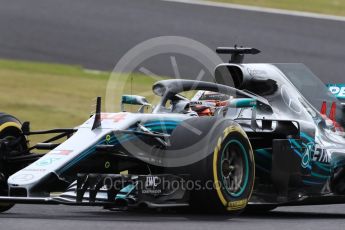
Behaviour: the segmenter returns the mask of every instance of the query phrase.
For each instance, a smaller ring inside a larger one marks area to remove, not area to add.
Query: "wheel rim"
[[[241,196],[245,190],[247,186],[249,175],[249,164],[247,154],[245,149],[241,142],[237,140],[230,140],[225,146],[222,153],[220,164],[220,172],[222,180],[222,186],[230,196],[237,197]]]

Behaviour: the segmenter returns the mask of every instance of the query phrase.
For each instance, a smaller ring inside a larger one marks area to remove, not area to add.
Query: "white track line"
[[[340,21],[345,22],[345,17],[341,16],[338,16],[323,14],[306,12],[289,10],[276,9],[263,7],[251,6],[247,6],[236,4],[226,3],[214,2],[203,0],[162,0],[160,1],[173,2],[189,4],[198,5],[209,6],[225,8],[242,10],[249,11],[260,12],[265,13],[276,14],[292,16],[304,17],[318,19],[331,20],[336,21]]]

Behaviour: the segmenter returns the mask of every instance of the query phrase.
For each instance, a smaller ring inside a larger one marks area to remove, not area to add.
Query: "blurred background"
[[[170,35],[181,36],[197,40],[213,50],[218,46],[232,46],[236,44],[258,48],[263,52],[258,55],[246,57],[246,62],[267,62],[271,63],[290,62],[304,63],[327,84],[344,83],[345,35],[345,2],[341,0],[222,0],[211,2],[202,1],[120,0],[10,0],[0,0],[0,102],[1,110],[15,115],[23,121],[30,120],[34,129],[75,126],[86,120],[94,109],[92,100],[97,96],[104,96],[109,75],[118,61],[126,52],[139,43],[151,38]],[[143,65],[157,75],[173,77],[174,73],[169,57],[163,55],[148,60]],[[126,89],[137,92],[150,90],[152,84],[155,80],[142,73],[135,73],[131,86],[126,81]],[[188,78],[196,75],[199,70],[197,64],[183,56],[175,56],[182,78]],[[114,98],[114,103],[119,103],[119,98]],[[222,56],[226,62],[228,57]]]

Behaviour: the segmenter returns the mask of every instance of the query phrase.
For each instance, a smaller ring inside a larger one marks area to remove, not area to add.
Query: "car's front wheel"
[[[9,155],[17,153],[22,152],[27,148],[27,144],[25,139],[23,136],[21,129],[21,124],[19,120],[12,116],[4,113],[0,113],[0,196],[8,196],[8,187],[7,180],[10,175],[15,172],[7,165],[5,160]],[[12,208],[15,204],[7,203],[0,203],[0,213],[8,210]],[[14,146],[11,146],[10,150],[7,143],[16,140],[21,137],[23,138]]]
[[[208,136],[207,140],[197,144],[199,149],[204,149],[205,155],[202,159],[192,164],[177,168],[175,170],[169,169],[170,172],[181,174],[188,174],[195,184],[194,189],[190,191],[190,205],[195,210],[201,210],[209,212],[226,212],[232,214],[238,214],[244,210],[251,196],[254,184],[255,176],[255,166],[253,152],[250,142],[246,134],[241,127],[235,122],[231,120],[218,121],[212,122],[212,120],[191,119],[186,121],[187,124],[181,125],[172,135],[174,140],[176,135],[184,138],[179,138],[179,142],[186,142],[185,145],[196,140],[202,138],[201,135],[194,138],[190,131],[187,139],[183,127],[197,127]]]

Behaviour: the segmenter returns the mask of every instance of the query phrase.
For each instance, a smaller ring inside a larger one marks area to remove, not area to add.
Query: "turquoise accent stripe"
[[[311,137],[307,134],[303,132],[300,133],[301,137],[306,139],[310,142],[311,142],[315,143],[315,139]]]
[[[325,183],[321,182],[315,182],[306,180],[302,180],[302,181],[304,184],[317,185],[322,185]]]
[[[126,199],[131,192],[135,189],[135,185],[134,184],[130,184],[128,185],[119,191],[120,192],[116,195],[115,199]],[[120,194],[121,193],[123,194]]]
[[[313,172],[311,172],[311,175],[314,177],[321,179],[326,180],[330,178],[330,176],[321,175],[321,174]]]
[[[77,157],[72,160],[66,165],[61,169],[57,172],[62,173],[67,170],[75,164],[82,160],[82,159],[95,152],[97,144],[98,145],[100,145],[105,144],[105,140],[101,140],[101,141],[97,143],[93,146],[88,149],[87,149]],[[112,136],[109,142],[106,143],[108,144],[116,144],[117,141],[115,136]]]
[[[298,156],[302,158],[302,154],[298,151],[299,150],[293,149],[294,151]]]
[[[256,150],[255,151],[255,152],[267,158],[271,159],[272,158],[272,154],[268,151],[265,149],[258,149]]]
[[[230,102],[230,105],[234,107],[242,108],[249,107],[253,107],[257,105],[257,101],[255,99],[249,98],[243,98],[239,99],[235,99]]]
[[[306,148],[309,146],[303,142],[302,145]]]
[[[151,129],[164,129],[165,128],[174,129],[177,127],[173,125],[157,125],[155,126],[145,126],[146,128]]]
[[[171,131],[175,129],[178,124],[179,126],[180,121],[153,121],[155,122],[146,123],[143,125],[147,128],[152,131],[165,131],[163,130]]]
[[[147,123],[143,124],[145,127],[150,126],[160,126],[165,125],[163,126],[170,125],[175,126],[175,127],[180,123],[178,122],[162,122],[164,123],[160,122],[154,122],[150,123]]]
[[[302,146],[294,139],[289,139],[290,143],[291,143],[295,146],[300,149],[302,149]]]
[[[319,168],[329,173],[332,172],[331,166],[329,165],[324,164],[320,162],[314,162],[315,165]]]
[[[157,127],[155,128],[150,128],[148,129],[155,132],[170,131],[171,131],[175,129],[175,127],[167,127],[163,128],[161,127]]]
[[[258,169],[266,173],[270,174],[271,172],[265,168],[261,166],[256,162],[256,166],[255,164],[256,169]]]
[[[66,165],[59,170],[58,171],[59,174],[61,174],[80,161],[95,152],[97,144],[98,145],[100,145],[105,144],[105,140],[102,140],[99,142],[87,149],[83,152],[77,157],[73,159]],[[113,145],[123,143],[137,138],[137,136],[134,136],[129,134],[125,134],[118,139],[114,136],[112,135],[111,139],[106,143]],[[153,131],[157,131],[162,130],[162,126],[164,126],[167,130],[171,130],[175,128],[175,127],[179,124],[177,122],[173,123],[172,122],[170,123],[176,125],[176,126],[168,125],[166,125],[166,123],[159,122],[161,123],[155,122],[157,123],[150,123],[153,127],[148,128]],[[157,124],[159,125],[154,126],[152,125]]]

